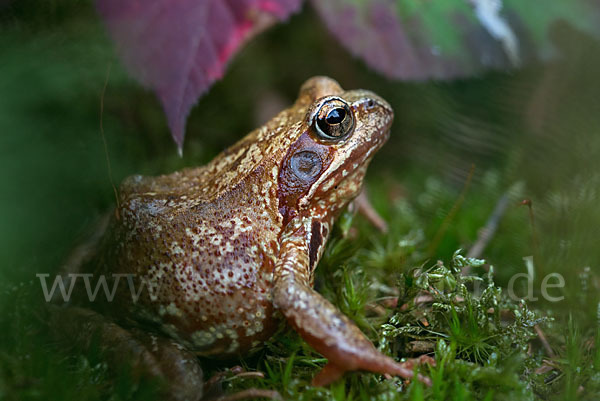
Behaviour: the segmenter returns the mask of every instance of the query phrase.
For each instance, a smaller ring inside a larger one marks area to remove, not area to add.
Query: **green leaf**
[[[547,59],[556,53],[555,39],[563,34],[557,28],[559,21],[565,21],[578,30],[598,36],[600,32],[600,5],[584,0],[547,0],[543,2],[536,2],[517,0],[453,0],[435,1],[413,0],[338,0],[324,1],[312,0],[313,4],[333,34],[355,55],[361,58],[371,67],[390,78],[403,79],[445,78],[464,77],[479,74],[489,69],[504,69],[517,67],[529,62]]]

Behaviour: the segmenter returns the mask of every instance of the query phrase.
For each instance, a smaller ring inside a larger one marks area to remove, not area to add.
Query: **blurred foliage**
[[[494,268],[494,287],[504,290],[515,273],[526,273],[525,257],[533,257],[532,301],[526,304],[537,316],[554,318],[542,325],[551,354],[537,336],[528,343],[528,352],[498,353],[493,365],[487,362],[498,344],[470,324],[470,316],[479,319],[485,302],[473,301],[480,309],[437,312],[439,329],[449,337],[434,344],[438,367],[422,369],[435,381],[432,389],[370,374],[351,373],[327,389],[309,387],[310,379],[325,361],[291,331],[280,332],[258,355],[224,365],[206,361],[207,375],[238,363],[265,372],[265,380],[229,377],[224,386],[231,391],[252,386],[277,389],[287,399],[351,399],[504,399],[506,393],[515,399],[592,400],[600,398],[600,247],[596,246],[600,233],[600,112],[600,45],[587,36],[561,27],[558,42],[567,55],[562,59],[509,74],[494,73],[475,79],[451,82],[392,83],[372,72],[346,53],[316,21],[310,9],[252,41],[235,59],[226,78],[215,85],[191,113],[184,157],[178,158],[159,105],[153,95],[137,86],[122,70],[88,0],[0,1],[0,169],[3,186],[0,198],[0,312],[0,400],[151,399],[153,386],[131,381],[125,372],[116,376],[102,362],[88,356],[67,356],[48,339],[37,273],[55,272],[70,250],[114,203],[100,128],[101,92],[107,80],[102,119],[115,184],[132,173],[157,174],[205,162],[263,121],[268,115],[292,102],[303,80],[318,73],[333,76],[346,88],[369,88],[388,100],[397,112],[391,139],[372,162],[367,178],[368,195],[391,229],[384,235],[359,216],[334,235],[317,272],[316,288],[344,311],[379,345],[384,338],[398,357],[406,355],[400,345],[409,338],[384,336],[386,324],[394,325],[400,311],[389,306],[389,300],[401,296],[402,277],[452,259],[455,249],[471,249],[499,200],[507,194],[509,201],[497,229],[481,256]],[[545,301],[540,286],[548,273],[561,273],[566,287],[547,290],[561,302]],[[514,289],[517,296],[528,296],[526,280],[518,279]],[[481,357],[475,357],[468,345],[477,338]],[[486,265],[472,269],[473,274],[484,278]],[[506,341],[524,338],[501,331]]]

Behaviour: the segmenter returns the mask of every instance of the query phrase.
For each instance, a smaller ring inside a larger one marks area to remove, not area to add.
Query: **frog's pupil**
[[[344,120],[346,113],[344,109],[342,108],[335,108],[329,112],[326,118],[326,122],[331,125],[339,124]]]

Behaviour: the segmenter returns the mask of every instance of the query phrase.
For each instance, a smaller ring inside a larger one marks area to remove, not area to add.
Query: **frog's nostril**
[[[369,111],[379,107],[387,111],[391,111],[391,106],[384,100],[378,96],[372,93],[368,93],[368,94],[358,101],[364,109],[364,110]]]

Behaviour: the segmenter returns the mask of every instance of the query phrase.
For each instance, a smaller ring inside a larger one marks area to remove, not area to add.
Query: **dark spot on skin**
[[[319,250],[323,242],[323,238],[321,234],[321,224],[317,221],[313,221],[311,228],[311,237],[309,247],[309,261],[310,271],[314,270],[314,266],[317,260]]]

